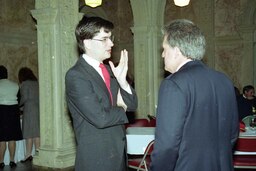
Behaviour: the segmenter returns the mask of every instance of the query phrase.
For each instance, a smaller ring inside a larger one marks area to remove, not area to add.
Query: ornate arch
[[[256,25],[256,1],[254,0],[250,0],[252,1],[248,1],[247,4],[243,10],[243,14],[241,16],[240,20],[240,24],[244,26],[247,25],[247,26],[252,25]]]

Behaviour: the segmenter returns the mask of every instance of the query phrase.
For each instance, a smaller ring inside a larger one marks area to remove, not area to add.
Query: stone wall
[[[243,20],[251,20],[248,18],[242,18],[246,11],[256,11],[248,8],[255,8],[255,0],[239,0],[235,1],[231,0],[203,0],[191,1],[189,6],[181,8],[175,6],[172,0],[167,0],[165,11],[165,24],[176,18],[186,18],[192,20],[200,26],[206,35],[208,45],[204,62],[216,69],[227,74],[237,87],[240,89],[247,84],[254,84],[255,80],[254,71],[255,59],[255,54],[253,54],[253,40],[246,40],[252,38],[244,36],[247,31],[241,32],[241,27]],[[0,13],[0,64],[6,66],[9,71],[9,78],[17,82],[17,75],[19,68],[25,66],[30,67],[38,75],[37,45],[36,24],[29,11],[35,8],[35,4],[34,0],[25,0],[21,1],[9,0],[1,0]],[[134,54],[133,34],[130,29],[133,25],[133,19],[130,1],[118,0],[103,0],[103,4],[100,8],[104,11],[108,19],[112,21],[115,25],[115,46],[113,50],[112,59],[114,62],[118,62],[121,50],[125,48],[129,51],[129,76],[133,79],[134,73],[133,64]],[[253,30],[255,30],[255,23],[248,22],[249,25],[253,25]],[[84,4],[84,0],[80,0],[80,7]]]
[[[8,70],[9,75],[9,79],[16,81],[18,80],[17,77],[19,69],[24,66],[28,67],[32,69],[37,76],[38,74],[37,46],[36,25],[30,14],[30,10],[34,9],[35,3],[34,5],[34,0],[24,0],[20,1],[12,0],[1,0],[0,13],[0,65],[4,65]]]
[[[219,71],[223,72],[233,81],[235,86],[242,90],[242,87],[248,84],[253,84],[256,82],[254,72],[256,54],[253,54],[253,43],[256,43],[253,39],[253,33],[256,29],[256,23],[252,23],[255,19],[253,14],[256,12],[255,8],[256,4],[254,0],[215,0],[217,1],[209,0],[203,0],[191,1],[189,6],[181,8],[175,6],[172,0],[167,0],[166,10],[165,23],[178,18],[187,18],[198,24],[205,34],[207,41],[207,49],[205,57],[203,61],[211,67]],[[246,13],[250,14],[245,15]]]

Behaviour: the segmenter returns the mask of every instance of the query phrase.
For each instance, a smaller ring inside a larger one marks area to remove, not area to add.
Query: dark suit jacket
[[[249,115],[253,115],[253,113],[252,108],[255,107],[256,109],[256,100],[255,98],[250,100],[243,97],[243,94],[241,94],[241,95],[237,97],[238,110],[239,116],[239,120],[241,120],[247,116]]]
[[[117,99],[117,95],[119,87],[117,81],[112,72],[110,72],[111,80],[111,90],[113,98],[113,106],[111,105],[110,96],[104,81],[94,68],[87,63],[81,56],[77,62],[67,73],[65,77],[67,102],[73,121],[73,125],[77,142],[77,151],[75,165],[75,171],[120,171],[124,166],[123,162],[125,154],[126,137],[124,128],[124,124],[128,122],[124,108],[116,106]],[[121,89],[121,93],[124,101],[127,105],[127,111],[134,111],[137,107],[137,97],[135,92],[132,88],[132,95]]]
[[[233,170],[232,159],[232,148],[238,136],[238,117],[236,99],[232,82],[223,74],[208,68],[201,61],[191,61],[186,64],[177,72],[169,76],[162,82],[159,93],[158,107],[156,116],[157,123],[154,150],[152,156],[151,171],[229,171]]]

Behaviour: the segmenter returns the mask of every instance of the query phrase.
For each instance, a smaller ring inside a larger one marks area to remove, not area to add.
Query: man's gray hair
[[[200,60],[204,57],[206,44],[205,38],[203,34],[199,28],[191,21],[184,19],[178,19],[173,21],[168,25],[163,28],[163,33],[165,37],[166,35],[166,39],[171,47],[175,47],[179,48],[182,54],[188,58],[194,60]]]

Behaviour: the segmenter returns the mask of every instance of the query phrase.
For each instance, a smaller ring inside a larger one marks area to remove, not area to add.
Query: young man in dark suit
[[[97,17],[88,17],[84,16],[78,24],[76,28],[76,37],[78,45],[82,54],[75,65],[67,72],[65,81],[66,87],[67,103],[73,119],[73,125],[77,142],[77,151],[75,165],[75,171],[121,171],[126,170],[126,151],[125,153],[126,137],[124,124],[128,122],[126,115],[126,111],[135,111],[137,107],[137,97],[134,89],[130,86],[126,80],[128,65],[128,51],[122,50],[119,64],[115,67],[111,61],[109,62],[110,66],[104,65],[103,61],[111,57],[111,49],[113,46],[112,31],[114,27],[110,21]]]
[[[236,98],[232,82],[223,74],[209,68],[199,60],[203,58],[205,51],[205,37],[197,26],[190,21],[186,20],[175,20],[163,30],[164,34],[162,58],[163,57],[166,70],[172,73],[162,82],[159,93],[158,105],[156,119],[156,128],[154,150],[152,156],[151,171],[229,171],[233,170],[232,157],[232,148],[238,136],[238,116]]]

